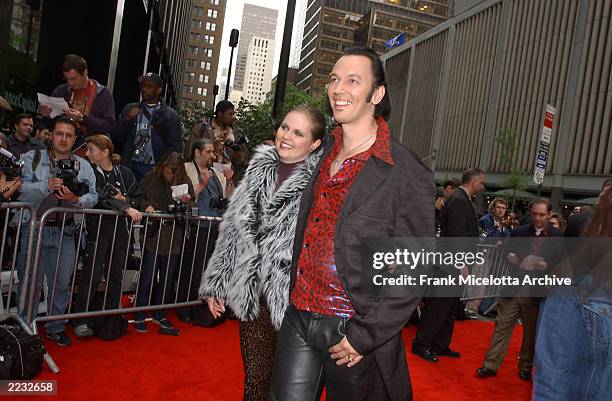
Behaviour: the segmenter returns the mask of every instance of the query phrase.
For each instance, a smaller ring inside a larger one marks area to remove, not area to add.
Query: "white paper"
[[[222,173],[227,170],[231,170],[231,165],[229,162],[228,164],[218,163],[214,162],[216,163],[213,163],[213,168],[214,170],[219,172]]]
[[[172,191],[172,196],[174,200],[177,200],[184,195],[188,195],[188,185],[186,184],[180,184],[182,185],[173,186],[171,187]]]
[[[38,98],[38,102],[42,105],[48,107],[52,109],[50,116],[51,118],[55,118],[56,116],[64,114],[64,111],[69,108],[68,104],[67,104],[66,100],[60,97],[50,97],[46,95],[41,93],[37,93]]]

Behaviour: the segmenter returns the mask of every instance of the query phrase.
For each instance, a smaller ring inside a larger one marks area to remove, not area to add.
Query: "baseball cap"
[[[147,74],[143,75],[142,75],[138,78],[138,82],[141,84],[146,80],[147,80],[156,85],[160,87],[162,87],[164,83],[162,78],[157,74],[152,72],[148,72]]]

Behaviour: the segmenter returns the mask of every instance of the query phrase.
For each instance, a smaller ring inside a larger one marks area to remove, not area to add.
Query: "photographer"
[[[122,163],[131,169],[138,181],[158,163],[164,154],[171,152],[180,152],[182,135],[180,118],[176,111],[167,105],[161,97],[163,82],[162,78],[154,73],[149,73],[139,77],[138,81],[141,86],[142,101],[138,103],[130,103],[125,106],[121,113],[111,136],[113,141],[122,157]]]
[[[20,172],[20,166],[16,157],[4,148],[0,148],[0,202],[8,202],[18,190],[21,184],[21,181],[18,175]]]
[[[146,212],[174,213],[176,217],[174,221],[165,219],[161,222],[156,219],[148,219],[152,223],[147,227],[143,258],[137,292],[136,306],[158,305],[168,303],[173,299],[175,274],[182,248],[186,227],[179,222],[192,207],[190,200],[195,198],[193,188],[185,171],[182,156],[176,152],[165,155],[152,171],[146,174],[140,182],[140,186],[144,196],[143,205]],[[153,313],[153,322],[160,325],[162,329],[178,332],[167,318],[167,310],[158,310]],[[134,312],[135,328],[137,332],[144,333],[148,331],[145,321],[145,312],[140,312]],[[172,187],[187,183],[188,189],[188,195],[184,195],[175,200],[172,195]]]
[[[229,202],[228,198],[233,190],[233,182],[226,175],[217,173],[212,167],[215,154],[212,140],[205,138],[201,138],[194,141],[189,153],[193,156],[192,160],[185,163],[185,169],[194,189],[199,216],[218,217],[222,216]],[[204,267],[207,263],[213,251],[218,235],[218,223],[210,223],[202,220],[199,224],[198,242],[192,246],[196,255],[186,252],[180,272],[181,276],[179,282],[179,302],[190,301],[198,299],[198,288]],[[209,312],[205,306],[197,306],[192,308],[183,308],[178,310],[179,320],[190,323],[195,308],[206,308],[205,313]]]
[[[488,213],[479,219],[479,225],[482,230],[481,236],[500,238],[509,237],[511,228],[510,223],[511,220],[506,217],[508,205],[506,200],[502,198],[494,198],[489,205]]]
[[[117,308],[120,301],[123,270],[129,246],[129,223],[125,217],[105,216],[88,215],[86,219],[88,238],[87,248],[75,304],[75,312],[91,311],[98,308],[111,309]],[[99,195],[97,209],[109,209],[124,213],[133,223],[141,222],[142,215],[136,208],[140,206],[142,194],[133,174],[127,167],[117,165],[120,161],[120,157],[114,153],[114,147],[110,138],[104,135],[96,135],[86,138],[87,156],[92,164],[96,178],[96,186]],[[89,319],[79,319],[74,321],[74,331],[78,338],[93,335]],[[106,303],[102,305],[102,299],[95,299],[94,295],[103,274],[107,275]],[[106,263],[108,269],[102,269]],[[112,251],[112,258],[109,263]]]
[[[198,138],[207,138],[213,141],[215,156],[214,162],[222,163],[226,164],[231,163],[234,172],[233,181],[236,185],[242,176],[249,160],[249,155],[246,145],[249,141],[246,137],[237,135],[232,125],[235,121],[235,112],[234,105],[225,99],[216,104],[214,116],[206,120],[194,127],[185,145],[184,151],[187,161],[193,158],[192,152],[193,144]]]
[[[23,168],[20,201],[28,202],[36,208],[38,216],[42,216],[45,211],[53,207],[78,207],[89,208],[94,206],[98,200],[94,171],[87,161],[72,154],[71,150],[76,140],[76,123],[66,116],[59,116],[52,121],[51,150],[34,150],[25,154]],[[42,236],[40,264],[36,287],[36,294],[40,294],[44,274],[47,278],[48,294],[52,294],[47,299],[47,310],[51,315],[64,314],[70,301],[70,281],[75,268],[74,264],[76,253],[74,237],[75,229],[74,217],[68,214],[58,214],[55,219],[49,219],[43,228]],[[46,324],[46,336],[61,346],[67,346],[72,343],[65,331],[65,320],[51,321]],[[18,264],[18,277],[22,280],[28,239],[28,224],[30,216],[26,211],[26,216],[22,222],[21,241]],[[37,311],[39,298],[35,296],[34,315]]]

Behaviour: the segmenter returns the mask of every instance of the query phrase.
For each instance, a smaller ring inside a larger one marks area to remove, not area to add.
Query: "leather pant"
[[[325,386],[327,401],[357,401],[365,398],[364,393],[369,387],[368,370],[372,363],[372,356],[366,356],[355,366],[348,368],[346,364],[337,366],[328,349],[341,341],[345,335],[346,318],[322,315],[305,311],[297,310],[289,304],[282,324],[278,339],[269,401],[318,401]]]

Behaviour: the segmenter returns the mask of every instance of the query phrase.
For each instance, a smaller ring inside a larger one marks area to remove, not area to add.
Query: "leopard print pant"
[[[252,321],[246,322],[239,321],[239,332],[244,372],[244,401],[267,401],[268,399],[274,361],[275,351],[278,333],[271,324],[270,313],[263,297],[260,301],[260,312],[258,318]]]

